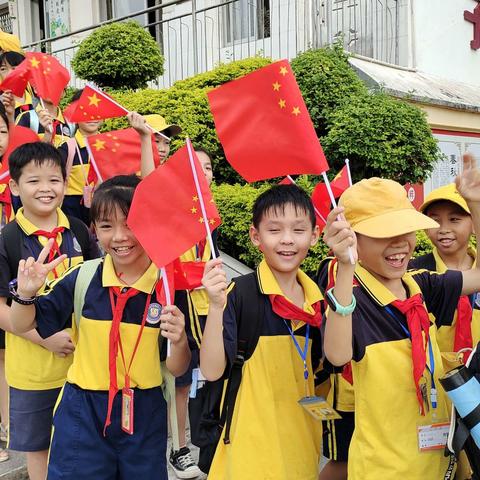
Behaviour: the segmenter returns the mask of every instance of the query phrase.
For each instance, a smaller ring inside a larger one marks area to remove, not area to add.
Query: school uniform
[[[9,448],[22,451],[38,451],[48,449],[50,442],[50,433],[53,409],[59,392],[65,381],[72,359],[72,355],[62,358],[42,347],[23,338],[7,332],[6,337],[6,348],[5,369],[6,379],[10,389],[9,416]],[[49,275],[50,280],[63,273],[67,269],[83,261],[82,249],[70,228],[69,219],[57,208],[58,226],[65,229],[57,234],[56,241],[59,246],[60,254],[65,254],[69,257]],[[20,250],[22,258],[37,257],[49,239],[33,234],[39,229],[25,217],[22,208],[17,212],[16,221],[21,231],[22,244]],[[8,283],[17,276],[17,271],[11,271],[8,253],[4,238],[0,235],[0,297],[10,297]],[[88,258],[93,258],[99,255],[98,248],[92,238]]]
[[[393,294],[365,269],[358,264],[355,271],[354,295],[356,299],[356,307],[352,315],[353,343],[352,371],[355,393],[355,428],[349,450],[348,471],[348,480],[383,480],[387,478],[407,478],[411,480],[434,480],[453,478],[454,460],[444,456],[444,447],[436,449],[420,451],[418,428],[449,420],[446,396],[438,380],[444,373],[440,351],[437,344],[435,323],[451,323],[462,287],[462,273],[450,271],[442,275],[425,271],[407,272],[402,279],[409,297],[420,294],[430,318],[429,336],[430,340],[426,353],[427,366],[423,373],[428,408],[424,405],[425,415],[421,415],[417,390],[413,376],[412,344],[405,317],[398,309],[389,304],[396,300]],[[436,387],[437,396],[435,409],[431,395],[433,383]]]
[[[456,330],[458,326],[458,307],[451,325],[443,324],[438,326],[437,338],[438,344],[445,360],[452,369],[455,365],[452,362],[452,353],[456,350],[454,346]],[[445,273],[448,269],[439,254],[437,249],[434,247],[431,253],[416,258],[411,260],[409,267],[416,269],[424,269],[441,273]],[[478,293],[468,296],[468,303],[471,305],[472,313],[470,328],[472,340],[471,346],[475,346],[480,340],[480,297]],[[474,249],[469,246],[468,253],[474,261],[472,268],[475,268],[476,262],[476,253]]]
[[[90,157],[87,150],[84,136],[77,130],[74,137],[75,142],[71,139],[66,139],[59,147],[59,151],[68,169],[68,159],[73,153],[73,159],[67,182],[67,189],[62,206],[62,210],[68,215],[74,216],[89,224],[90,222],[90,209],[84,205],[84,188],[87,186],[93,187]]]
[[[284,295],[267,263],[263,259],[256,272],[258,285],[265,302],[264,313],[258,343],[251,357],[244,364],[241,384],[237,395],[231,424],[229,445],[219,441],[209,473],[209,480],[241,480],[253,478],[269,478],[277,480],[317,480],[321,433],[321,423],[304,410],[298,402],[307,393],[314,395],[314,373],[321,358],[320,329],[300,321],[296,324],[275,314],[268,295]],[[223,335],[228,372],[235,358],[237,350],[237,330],[235,304],[236,291],[234,282],[229,293],[223,317]],[[321,300],[321,294],[316,284],[299,270],[297,277],[303,288],[305,295],[304,311],[313,313],[313,305]],[[292,337],[296,340],[300,349],[305,349],[307,330],[310,338],[306,358],[309,379],[304,379],[303,362]]]
[[[72,137],[74,133],[74,127],[65,120],[59,107],[57,110],[57,115],[53,122],[53,132],[54,132],[52,144],[57,147],[64,142],[66,138]],[[32,129],[42,139],[45,134],[45,130],[39,121],[38,112],[43,109],[40,103],[35,109],[26,111],[19,115],[16,120],[16,124],[23,127]]]
[[[28,90],[28,86],[27,89],[24,94],[24,98],[22,102],[17,100],[15,102],[15,109],[14,116],[15,122],[19,116],[23,113],[34,109],[34,105],[33,96]]]
[[[111,257],[107,255],[97,269],[87,290],[76,337],[76,348],[65,386],[54,415],[54,425],[48,474],[49,480],[86,478],[105,479],[143,478],[147,480],[166,480],[167,407],[161,390],[162,380],[159,346],[159,317],[150,317],[150,308],[162,303],[155,290],[158,270],[153,263],[131,287],[139,292],[127,300],[119,326],[119,331],[125,362],[119,352],[113,365],[120,391],[125,385],[125,377],[138,340],[138,345],[129,372],[130,386],[134,391],[134,432],[131,436],[120,428],[122,393],[114,395],[111,413],[111,424],[106,429],[110,380],[109,361],[109,342],[113,313],[118,301],[111,292],[116,288],[124,292],[130,291],[117,277]],[[75,284],[79,269],[73,266],[63,277],[51,284],[49,290],[37,298],[36,305],[37,332],[44,338],[72,325]]]

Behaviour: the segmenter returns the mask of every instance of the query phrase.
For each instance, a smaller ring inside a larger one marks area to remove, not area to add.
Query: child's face
[[[9,139],[9,133],[7,125],[4,120],[0,116],[0,156],[3,156],[6,150],[7,150]]]
[[[4,80],[7,75],[16,68],[7,63],[9,62],[4,61],[0,66],[0,76],[1,80]]]
[[[127,225],[126,218],[122,211],[117,207],[114,213],[107,218],[101,219],[95,221],[95,228],[98,240],[105,252],[111,256],[117,272],[121,271],[124,272],[130,267],[134,266],[139,262],[144,262],[148,258],[146,253],[132,232]]]
[[[165,163],[169,154],[170,150],[170,139],[168,139],[158,134],[155,134],[154,136],[157,149],[160,159],[161,164]]]
[[[400,236],[381,239],[369,237],[363,235],[357,234],[357,248],[359,259],[362,265],[383,284],[387,283],[391,280],[400,280],[405,273],[416,244],[416,235],[414,231]]]
[[[101,121],[80,122],[78,123],[78,127],[81,133],[86,136],[91,135],[97,134],[103,122],[103,121],[99,120]]]
[[[263,253],[270,268],[274,273],[290,273],[296,271],[306,256],[310,247],[317,242],[319,235],[318,227],[313,228],[308,214],[300,209],[296,210],[292,204],[285,204],[283,213],[281,207],[276,211],[272,209],[265,212],[257,228],[250,226],[250,237],[253,243]]]
[[[428,208],[426,214],[431,218],[440,224],[440,228],[426,230],[427,235],[438,250],[441,255],[448,256],[463,252],[466,253],[470,236],[473,232],[473,226],[471,216],[457,205],[452,202],[446,201],[436,202]]]
[[[20,196],[25,212],[31,214],[44,217],[50,215],[62,204],[66,188],[66,182],[63,180],[61,168],[51,160],[38,165],[32,160],[22,170],[18,183],[10,179],[10,187],[13,194]]]
[[[203,172],[207,180],[209,187],[213,179],[213,171],[211,161],[208,155],[204,152],[198,151],[196,154],[202,167]]]

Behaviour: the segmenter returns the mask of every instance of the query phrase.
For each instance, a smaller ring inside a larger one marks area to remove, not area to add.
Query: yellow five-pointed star
[[[204,221],[203,217],[200,217],[199,220],[200,223],[204,223]]]
[[[272,84],[274,92],[275,91],[279,91],[281,87],[281,86],[282,85],[277,82],[276,82]]]
[[[282,107],[282,109],[286,107],[286,101],[284,99],[280,99],[278,103],[280,107],[281,109]]]
[[[98,107],[98,105],[101,100],[100,98],[96,96],[96,93],[95,93],[91,96],[86,97],[89,99],[89,106],[92,105]]]
[[[93,145],[96,150],[97,151],[105,149],[105,144],[106,142],[99,139],[97,139]]]
[[[288,71],[286,67],[282,66],[280,69],[280,72],[279,73],[284,76],[288,73]]]
[[[193,207],[192,206],[191,211],[193,214],[197,213],[197,208]]]
[[[31,66],[34,68],[38,68],[38,67],[40,63],[40,61],[38,60],[34,57],[30,59]]]
[[[300,114],[300,110],[299,107],[294,107],[292,111],[292,114],[296,116],[298,116]]]
[[[212,225],[216,224],[215,223],[215,218],[214,220],[213,218],[209,220],[209,223]]]
[[[192,199],[195,203],[196,202],[198,201],[198,196],[193,196]]]

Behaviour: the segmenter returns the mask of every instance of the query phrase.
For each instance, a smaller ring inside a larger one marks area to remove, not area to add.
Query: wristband
[[[21,297],[18,293],[16,289],[17,285],[17,280],[15,279],[9,282],[9,291],[11,295],[12,300],[18,304],[26,306],[34,304],[36,297],[37,296],[29,297]]]
[[[355,297],[352,292],[352,301],[350,305],[344,306],[339,303],[338,302],[333,293],[334,287],[331,287],[326,293],[325,299],[332,310],[336,313],[342,316],[347,316],[351,314],[354,310],[356,306],[356,301]]]

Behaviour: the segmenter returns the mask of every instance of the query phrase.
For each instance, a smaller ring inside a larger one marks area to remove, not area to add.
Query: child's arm
[[[149,128],[143,116],[135,112],[131,112],[126,116],[130,124],[139,134],[141,142],[141,177],[144,178],[155,169],[151,138],[152,132]]]
[[[355,266],[351,264],[348,250],[351,249],[355,260],[357,259],[356,244],[356,237],[346,220],[337,220],[338,215],[342,214],[344,208],[336,208],[328,215],[324,236],[324,240],[338,259],[338,267],[333,294],[340,305],[347,306],[352,303],[353,289],[353,278]],[[336,366],[340,366],[349,362],[353,356],[352,339],[352,315],[342,316],[329,308],[327,312],[327,318],[324,335],[324,353],[330,363]]]
[[[170,341],[171,348],[170,354],[166,359],[166,364],[169,371],[175,376],[180,376],[184,374],[188,367],[191,358],[191,354],[185,330],[185,318],[182,312],[174,305],[168,305],[163,308],[160,318],[161,323],[160,326],[162,336]]]
[[[456,186],[458,191],[464,198],[467,202],[471,215],[473,224],[474,232],[480,233],[480,172],[476,165],[475,158],[469,153],[463,155],[463,171],[456,179]],[[480,290],[480,243],[477,236],[477,260],[475,268],[463,272],[463,278],[462,295],[469,295]]]
[[[10,90],[4,91],[1,97],[1,100],[5,108],[9,124],[12,125],[15,123],[15,100],[13,94]]]
[[[62,262],[66,259],[66,255],[61,255],[50,263],[44,264],[46,259],[53,244],[53,239],[50,239],[40,253],[37,260],[30,256],[27,260],[20,259],[17,277],[17,294],[23,298],[31,298],[35,297],[44,284],[46,280],[48,273],[58,266]],[[13,300],[10,312],[10,319],[14,333],[25,333],[35,328],[35,307],[33,304],[29,305],[21,305]]]

